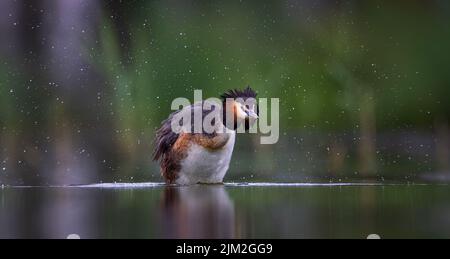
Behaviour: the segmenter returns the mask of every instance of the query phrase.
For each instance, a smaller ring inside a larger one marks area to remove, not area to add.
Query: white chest
[[[188,155],[181,163],[181,169],[176,183],[183,185],[201,183],[221,183],[229,167],[235,142],[235,132],[232,132],[228,141],[221,149],[215,150],[210,150],[196,144],[193,144],[188,151]]]

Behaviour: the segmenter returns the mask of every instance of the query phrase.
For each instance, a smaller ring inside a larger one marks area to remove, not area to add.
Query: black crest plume
[[[245,100],[245,99],[250,98],[256,98],[257,95],[255,91],[249,86],[243,90],[234,89],[229,90],[220,96],[224,102],[228,98],[233,98],[231,99],[241,98]]]

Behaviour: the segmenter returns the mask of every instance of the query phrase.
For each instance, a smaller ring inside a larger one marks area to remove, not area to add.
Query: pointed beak
[[[253,111],[249,110],[247,114],[249,118],[254,119],[255,119],[255,120],[259,118],[259,116]]]

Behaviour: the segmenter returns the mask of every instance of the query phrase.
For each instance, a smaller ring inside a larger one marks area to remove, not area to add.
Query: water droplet
[[[381,239],[381,237],[377,234],[371,234],[369,235],[368,235],[367,239],[371,239],[376,240],[377,239]]]
[[[77,234],[69,234],[67,237],[67,239],[81,239],[81,237]]]

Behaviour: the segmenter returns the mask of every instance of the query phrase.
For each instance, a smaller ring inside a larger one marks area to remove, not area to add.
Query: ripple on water
[[[254,182],[250,183],[246,182],[228,182],[223,184],[224,186],[233,187],[325,187],[348,186],[379,186],[394,185],[396,184],[374,183],[287,183],[265,182]],[[96,184],[77,186],[75,187],[92,188],[118,188],[116,189],[125,188],[150,188],[166,186],[166,184],[161,182],[147,182],[145,183],[106,183]],[[204,186],[208,186],[207,184]]]

